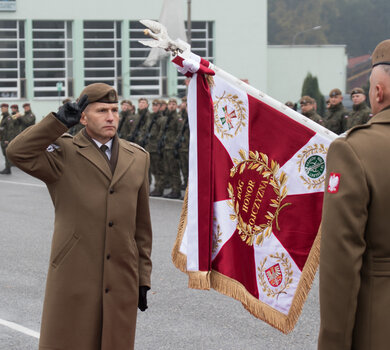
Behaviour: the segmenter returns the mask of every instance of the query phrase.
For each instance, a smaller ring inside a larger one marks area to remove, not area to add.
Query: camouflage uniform
[[[119,136],[120,138],[122,134],[121,133],[123,126],[126,120],[131,113],[130,110],[125,110],[127,111],[121,111],[119,114],[119,122],[117,132]]]
[[[32,111],[31,110],[27,112],[26,112],[15,120],[15,123],[17,127],[17,134],[21,133],[23,130],[30,126],[35,124],[36,118]]]
[[[163,149],[164,171],[165,178],[164,183],[170,179],[172,187],[172,191],[169,196],[173,198],[180,198],[181,194],[181,186],[180,173],[179,162],[175,154],[175,145],[176,139],[180,129],[181,123],[179,120],[176,110],[172,111],[168,111],[166,117],[163,117],[162,126],[161,141]]]
[[[346,130],[347,130],[357,125],[365,124],[369,120],[372,115],[371,110],[364,101],[359,104],[355,105],[354,103],[353,108],[353,110],[349,115],[346,121]]]
[[[330,107],[324,120],[324,126],[328,129],[337,134],[342,134],[346,129],[346,120],[348,117],[348,112],[344,107],[342,103],[338,104]]]
[[[323,125],[323,120],[319,114],[318,115],[314,109],[312,110],[302,114],[308,118],[321,125]]]
[[[189,141],[189,133],[188,114],[184,109],[181,114],[181,118],[179,118],[181,125],[178,135],[176,139],[175,147],[178,151],[180,169],[182,173],[184,182],[184,187],[187,187],[188,179],[188,163]]]
[[[137,116],[135,129],[133,135],[131,136],[133,141],[134,142],[143,147],[144,145],[144,140],[147,133],[147,128],[151,121],[150,111],[146,108],[145,109],[139,110]]]
[[[162,126],[164,120],[160,112],[155,113],[151,113],[148,122],[147,121],[146,135],[144,139],[145,149],[149,152],[150,156],[150,170],[155,180],[155,185],[154,189],[151,193],[152,196],[162,196],[164,188],[164,163],[162,157],[161,151],[159,148],[159,144]]]
[[[17,134],[17,126],[14,119],[12,117],[8,112],[6,112],[2,114],[2,119],[0,123],[0,134],[1,146],[3,154],[5,158],[5,169],[1,172],[4,174],[10,174],[11,164],[8,159],[6,155],[6,147],[7,149],[9,143]]]
[[[127,140],[130,140],[130,138],[133,133],[134,132],[137,121],[137,115],[135,114],[129,113],[131,114],[126,115],[126,119],[124,120],[121,128],[121,132],[120,137]]]

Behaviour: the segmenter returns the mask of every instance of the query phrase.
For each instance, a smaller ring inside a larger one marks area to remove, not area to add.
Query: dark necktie
[[[106,152],[109,147],[106,145],[104,144],[100,146],[100,148],[106,158],[108,159],[107,153]]]

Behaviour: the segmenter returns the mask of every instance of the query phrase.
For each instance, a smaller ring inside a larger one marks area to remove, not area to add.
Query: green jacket
[[[0,123],[0,139],[2,142],[5,141],[11,141],[17,134],[18,129],[14,119],[12,117],[8,112],[2,114],[2,119]]]
[[[120,137],[124,139],[129,139],[130,137],[133,133],[135,129],[137,122],[137,117],[139,117],[135,114],[128,114],[123,122],[121,129]]]
[[[305,113],[302,113],[303,115],[321,125],[325,124],[323,122],[323,120],[319,114],[318,115],[314,109]]]
[[[365,101],[357,105],[353,105],[353,110],[349,115],[346,121],[346,130],[347,130],[357,125],[361,125],[367,123],[370,118],[372,115],[371,110],[367,105]]]
[[[30,126],[35,124],[36,118],[32,111],[28,111],[15,120],[15,124],[17,125],[18,129],[18,133],[22,132],[25,129]]]
[[[162,126],[163,122],[163,118],[160,112],[156,112],[158,113],[154,113],[150,114],[150,117],[148,121],[146,131],[146,135],[144,139],[145,144],[145,148],[149,153],[154,152],[158,152],[158,146],[160,139],[159,139]]]
[[[175,143],[180,129],[181,123],[178,116],[176,111],[169,112],[168,110],[167,116],[162,118],[164,118],[163,121],[161,136],[162,145],[165,150],[174,150],[175,148]]]
[[[176,139],[175,145],[177,145],[178,152],[179,151],[184,152],[188,152],[189,148],[189,132],[188,115],[186,111],[183,111],[179,119],[180,124],[181,124],[179,132]]]
[[[339,105],[331,106],[329,109],[324,121],[324,126],[328,129],[337,134],[342,134],[346,129],[346,120],[348,117],[348,112],[345,108],[342,103],[337,104]]]

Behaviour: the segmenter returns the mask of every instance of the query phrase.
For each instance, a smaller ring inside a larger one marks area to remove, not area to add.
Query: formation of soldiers
[[[6,155],[6,149],[10,141],[25,129],[31,125],[35,124],[36,118],[32,111],[29,103],[24,103],[23,106],[24,112],[19,112],[19,106],[15,104],[10,106],[6,103],[2,103],[0,107],[1,109],[0,134],[0,141],[2,152],[5,158],[5,167],[0,173],[1,174],[11,174],[11,164],[8,159]],[[11,115],[9,112],[9,108],[11,108]]]
[[[371,110],[366,103],[366,96],[364,90],[359,87],[352,89],[350,94],[353,104],[353,110],[349,111],[345,108],[342,102],[343,98],[341,90],[337,88],[331,90],[327,102],[327,108],[324,117],[321,117],[317,112],[317,107],[316,100],[309,96],[304,96],[300,99],[301,113],[305,116],[337,134],[341,134],[357,125],[365,124],[372,116]],[[291,108],[294,108],[294,104],[290,101],[285,104]]]

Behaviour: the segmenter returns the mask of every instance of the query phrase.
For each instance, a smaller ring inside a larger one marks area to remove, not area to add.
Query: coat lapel
[[[98,148],[93,145],[85,136],[81,131],[73,139],[73,143],[78,146],[77,152],[93,164],[110,180],[112,179],[112,173],[109,166],[107,161],[101,153]]]
[[[133,151],[129,145],[125,142],[124,141],[119,139],[119,143],[118,158],[115,170],[112,181],[112,185],[114,185],[124,174],[129,168],[135,159]]]

